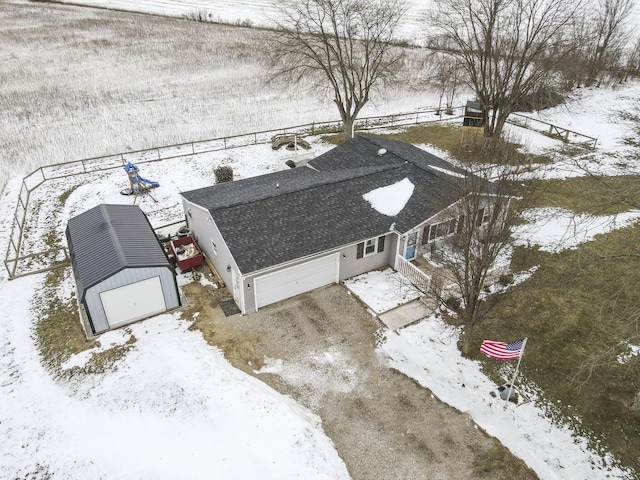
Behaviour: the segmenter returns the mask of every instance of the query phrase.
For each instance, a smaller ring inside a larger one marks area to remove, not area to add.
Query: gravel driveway
[[[470,417],[444,404],[411,379],[387,367],[386,359],[376,352],[375,342],[382,326],[343,285],[331,285],[264,308],[256,313],[225,317],[218,303],[231,297],[226,289],[215,290],[193,283],[183,287],[190,303],[184,318],[191,318],[195,312],[194,327],[200,329],[207,341],[219,347],[233,365],[258,378],[282,393],[290,396],[321,418],[323,431],[333,440],[353,479],[380,480],[495,478],[535,479],[536,475],[498,442],[476,426]]]

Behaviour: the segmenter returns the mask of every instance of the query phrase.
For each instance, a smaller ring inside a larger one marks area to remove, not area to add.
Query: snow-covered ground
[[[0,478],[53,478],[150,479],[203,478],[248,479],[324,479],[349,478],[346,467],[322,429],[319,418],[261,382],[231,367],[220,351],[208,345],[199,332],[189,330],[190,324],[177,313],[165,314],[98,337],[99,346],[64,360],[63,369],[75,374],[70,382],[52,378],[42,364],[34,339],[34,327],[39,319],[33,307],[37,292],[43,289],[44,275],[34,275],[9,281],[4,270],[0,275],[0,303],[3,307],[0,328],[3,332],[0,350]],[[136,202],[159,223],[179,216],[178,191],[212,183],[214,165],[231,164],[237,179],[274,170],[285,151],[273,152],[269,144],[196,157],[192,164],[187,160],[140,165],[141,173],[162,185],[153,192],[158,204],[147,197]],[[34,192],[31,201],[42,204],[30,235],[33,239],[54,228],[62,239],[67,219],[99,203],[131,204],[132,199],[119,193],[128,183],[125,171],[120,170],[48,182]],[[74,367],[83,367],[98,353],[127,343],[134,340],[125,356],[104,373],[80,374]],[[6,188],[0,202],[5,212],[14,210],[20,179],[13,179]],[[68,274],[57,290],[61,300],[70,300],[75,289]],[[6,249],[11,219],[0,220],[1,248]],[[55,201],[62,191],[75,187],[62,210],[56,210]],[[188,175],[175,176],[175,171],[187,171]]]
[[[583,214],[578,214],[559,208],[538,208],[523,212],[526,222],[514,231],[515,245],[523,245],[527,246],[538,245],[542,251],[555,252],[575,248],[580,244],[591,240],[597,235],[606,233],[616,229],[625,227],[637,222],[640,217],[640,211],[631,211],[616,215],[598,216]]]
[[[107,373],[77,376],[74,382],[54,381],[43,368],[33,340],[32,327],[37,320],[30,308],[34,292],[41,287],[43,277],[38,275],[3,283],[0,295],[3,337],[0,379],[0,434],[3,440],[0,449],[0,478],[133,479],[239,479],[255,478],[279,480],[285,478],[323,479],[350,478],[332,443],[322,432],[319,419],[259,381],[231,367],[218,350],[208,345],[199,333],[187,330],[190,324],[179,319],[179,314],[163,315],[99,337],[99,342],[109,348],[135,338],[134,347]],[[68,366],[85,364],[87,353],[80,358],[71,358]]]
[[[86,365],[92,354],[135,339],[122,359],[104,373],[76,375],[72,381],[55,380],[43,367],[34,339],[34,327],[38,320],[32,301],[44,282],[43,274],[8,281],[4,270],[0,274],[1,331],[0,350],[0,478],[44,478],[159,479],[190,478],[331,479],[348,478],[348,472],[329,439],[324,434],[318,418],[260,382],[236,370],[176,313],[162,315],[99,337],[100,348],[68,359],[64,368]],[[478,364],[462,358],[455,347],[456,331],[432,317],[399,332],[389,332],[379,351],[389,358],[389,365],[416,379],[444,401],[470,414],[476,422],[527,462],[542,479],[581,479],[626,478],[625,472],[607,466],[567,429],[552,424],[532,402],[516,406],[490,396],[496,388],[481,372]],[[631,127],[614,114],[640,99],[639,83],[631,83],[614,90],[585,90],[577,93],[573,102],[541,114],[541,118],[598,138],[598,151],[586,161],[591,170],[617,174],[628,151],[619,140],[631,132]],[[211,183],[213,166],[229,162],[238,177],[248,177],[274,170],[281,154],[272,152],[269,146],[256,146],[195,158],[180,165],[181,177],[161,163],[143,165],[141,174],[162,184],[156,195],[164,210],[146,199],[140,202],[147,213],[159,221],[179,214],[177,192]],[[31,238],[53,227],[62,239],[67,218],[102,202],[131,203],[117,192],[128,185],[124,172],[115,171],[84,178],[67,200],[61,212],[46,203],[74,185],[74,180],[45,183],[35,194],[42,202],[38,222],[32,225]],[[555,211],[532,210],[529,227],[518,231],[518,241],[556,251],[573,246],[611,228],[612,222],[562,215]],[[249,2],[164,1],[86,0],[85,4],[174,10],[179,6],[190,13],[206,7],[228,22],[250,20],[258,25],[261,8],[272,8],[273,1]],[[383,311],[415,297],[400,288],[392,274],[353,278],[352,283],[365,287],[358,294]],[[543,170],[546,177],[563,177],[585,174],[572,160],[561,160]],[[546,137],[516,129],[533,151],[544,151],[557,145]],[[14,211],[20,179],[10,181],[0,200],[4,212]],[[0,218],[0,248],[6,250],[12,216]],[[74,288],[68,276],[60,286],[60,297],[69,299]],[[635,211],[618,217],[616,229],[637,218]],[[317,153],[330,147],[314,143]]]
[[[348,473],[329,439],[323,434],[319,419],[271,389],[234,369],[175,313],[162,315],[100,337],[101,349],[124,344],[129,338],[136,337],[126,355],[105,373],[76,376],[73,382],[52,379],[40,362],[32,331],[38,318],[31,307],[36,292],[42,288],[42,274],[9,281],[2,272],[0,302],[5,308],[0,327],[4,333],[0,349],[0,428],[3,440],[0,459],[0,476],[11,477],[45,471],[55,478],[205,478],[215,471],[223,478],[348,478]],[[569,479],[625,478],[625,473],[608,467],[566,428],[555,426],[533,402],[515,407],[489,395],[497,387],[482,374],[478,364],[461,358],[455,345],[456,332],[433,317],[399,332],[390,332],[379,350],[389,358],[389,364],[431,389],[439,398],[472,415],[479,424],[527,462],[544,479]],[[161,162],[141,165],[141,174],[162,184],[154,193],[159,205],[146,198],[137,203],[159,223],[180,215],[177,192],[211,183],[213,166],[223,163],[231,165],[238,179],[275,170],[285,151],[274,151],[266,144],[182,159],[176,167]],[[68,218],[99,203],[131,203],[131,199],[118,193],[127,186],[126,173],[118,170],[46,183],[35,192],[31,201],[40,203],[39,221],[33,224],[32,238],[53,227],[61,237]],[[532,211],[529,226],[519,231],[519,241],[555,250],[572,246],[612,227],[611,221],[597,223],[551,211]],[[364,275],[350,281],[350,288],[381,312],[417,297],[405,288],[392,271]],[[5,211],[13,210],[20,179],[14,179],[5,190],[0,204]],[[79,185],[69,196],[61,212],[48,204],[75,184]],[[97,350],[68,359],[65,368],[84,365]],[[0,221],[1,247],[6,248],[10,217]],[[70,277],[61,286],[61,298],[69,299],[74,289]],[[637,218],[637,211],[619,217],[618,228]],[[317,154],[331,147],[311,139]],[[606,159],[605,140],[595,157]],[[176,168],[190,174],[175,176]],[[612,104],[617,97],[616,92],[609,92]]]
[[[60,3],[103,7],[128,11],[196,19],[249,26],[272,27],[279,14],[284,3],[276,0],[168,0],[61,0]],[[398,37],[411,42],[422,42],[424,37],[422,25],[425,20],[427,2],[416,0],[406,0],[406,8],[404,19],[398,30]]]
[[[151,13],[177,17],[198,18],[205,21],[209,21],[258,26],[273,26],[273,19],[277,18],[283,3],[277,0],[152,0],[57,0],[63,3],[103,7],[143,13]],[[424,41],[424,28],[427,12],[431,2],[422,0],[405,0],[405,8],[404,19],[398,30],[398,37],[411,42],[420,43]],[[635,4],[630,23],[637,24],[640,17],[640,8]]]
[[[439,399],[460,410],[469,414],[479,426],[498,439],[514,454],[525,461],[541,479],[580,480],[611,478],[627,479],[630,473],[614,466],[611,457],[603,458],[589,450],[587,440],[575,434],[570,428],[556,423],[545,415],[546,411],[535,403],[539,392],[530,385],[516,384],[518,390],[526,395],[526,400],[520,400],[518,405],[506,402],[499,397],[498,386],[484,375],[479,362],[462,358],[457,345],[460,331],[444,322],[439,316],[435,315],[398,331],[388,329],[378,351],[388,358],[390,367],[402,372],[433,392]],[[399,274],[387,272],[362,275],[349,280],[347,284],[365,303],[377,306],[382,312],[408,300],[405,292],[397,288]],[[514,364],[504,370],[507,377],[511,378]],[[380,296],[380,292],[384,292],[384,300]],[[364,283],[369,288],[361,288]]]

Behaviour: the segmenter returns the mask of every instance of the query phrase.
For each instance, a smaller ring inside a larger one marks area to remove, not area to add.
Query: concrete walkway
[[[417,299],[388,311],[378,315],[379,319],[389,328],[395,330],[405,327],[430,315],[433,313],[433,308],[429,307],[422,300]]]

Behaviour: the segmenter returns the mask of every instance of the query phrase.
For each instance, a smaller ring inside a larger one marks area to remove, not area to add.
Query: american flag
[[[521,354],[524,341],[524,338],[510,343],[493,341],[491,340],[484,340],[480,348],[480,351],[491,358],[502,360],[511,360],[519,358]]]

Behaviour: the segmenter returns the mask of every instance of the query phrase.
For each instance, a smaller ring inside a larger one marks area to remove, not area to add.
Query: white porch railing
[[[431,281],[431,277],[426,274],[419,269],[400,255],[398,254],[396,264],[397,268],[396,269],[399,273],[409,280],[413,286],[423,293],[428,294]]]

